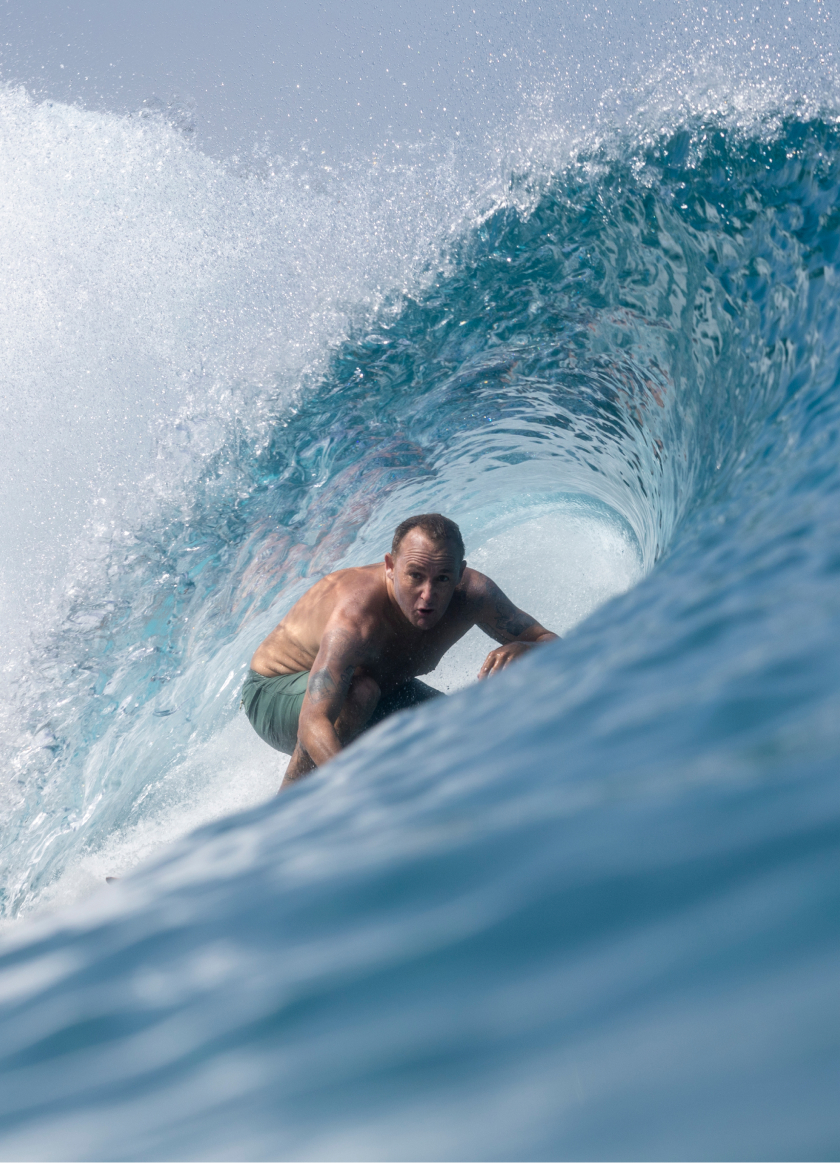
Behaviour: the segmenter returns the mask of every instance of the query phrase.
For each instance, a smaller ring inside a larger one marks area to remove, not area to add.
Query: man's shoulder
[[[320,635],[321,646],[327,639],[331,652],[336,650],[359,663],[363,663],[376,648],[382,632],[383,594],[386,594],[384,580],[379,581],[377,567],[363,566],[337,571],[322,580],[331,586],[327,614]]]
[[[334,614],[339,617],[349,615],[355,620],[364,618],[365,614],[376,615],[387,595],[384,577],[384,566],[380,563],[375,565],[352,567],[338,571],[328,577],[333,589],[332,598]]]
[[[377,564],[345,568],[328,576],[334,581],[337,594],[350,596],[355,595],[362,597],[372,596],[385,591],[384,566],[382,562]]]
[[[456,591],[461,593],[468,603],[482,603],[495,587],[491,579],[476,569],[467,567]]]

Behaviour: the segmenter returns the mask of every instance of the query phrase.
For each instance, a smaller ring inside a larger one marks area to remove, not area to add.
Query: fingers
[[[496,660],[495,657],[496,652],[492,651],[485,659],[478,673],[479,680],[487,678],[494,670]]]
[[[532,644],[512,643],[497,648],[489,653],[478,673],[478,680],[485,679],[491,675],[504,669],[519,656],[529,650]]]
[[[481,667],[478,673],[478,679],[481,680],[485,679],[494,673],[503,669],[507,664],[509,659],[504,652],[504,648],[499,648],[489,653]]]

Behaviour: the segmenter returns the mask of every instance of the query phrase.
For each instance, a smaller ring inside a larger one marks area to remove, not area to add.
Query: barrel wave
[[[341,278],[328,313],[318,298],[301,358],[237,364],[206,390],[195,380],[155,436],[153,467],[137,498],[104,498],[75,550],[72,580],[36,636],[4,713],[6,764],[2,892],[0,1152],[4,1158],[823,1158],[836,1156],[836,1000],[840,719],[840,319],[840,127],[832,109],[772,108],[747,122],[709,111],[592,139],[564,164],[523,166],[467,197],[443,162],[424,157],[389,173],[404,215],[427,224],[401,267],[387,216],[364,194],[375,280]],[[403,516],[436,508],[460,522],[472,561],[563,637],[485,684],[470,684],[483,645],[477,633],[431,677],[450,697],[382,723],[312,778],[275,800],[282,770],[250,732],[237,697],[254,646],[314,579],[333,568],[379,559]],[[223,175],[244,188],[239,257],[252,220],[267,250],[281,225],[273,174]],[[187,148],[165,164],[192,175],[210,164]],[[335,229],[311,269],[340,250]],[[142,131],[172,145],[177,131],[153,126]],[[337,214],[331,192],[306,205]],[[449,207],[447,219],[427,209],[434,195]],[[234,342],[210,327],[206,345]]]

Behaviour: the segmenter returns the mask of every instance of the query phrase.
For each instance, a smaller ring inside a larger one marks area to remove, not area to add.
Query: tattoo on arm
[[[487,601],[484,608],[484,618],[476,622],[480,629],[497,642],[504,644],[517,640],[524,633],[537,624],[536,619],[515,607],[496,585],[490,583],[493,591],[487,594]]]
[[[338,693],[343,696],[348,692],[355,669],[353,665],[349,665],[344,667],[337,679],[326,665],[311,674],[307,688],[310,700],[314,702],[329,701]]]

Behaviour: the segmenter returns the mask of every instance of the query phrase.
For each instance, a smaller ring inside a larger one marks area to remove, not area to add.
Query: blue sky
[[[672,0],[621,0],[617,3],[521,0],[467,1],[290,0],[286,4],[258,0],[149,0],[141,5],[98,0],[5,0],[0,53],[0,76],[44,97],[118,111],[134,111],[152,102],[173,103],[192,119],[201,148],[227,157],[266,142],[279,151],[302,139],[336,153],[348,149],[367,152],[385,138],[408,140],[430,134],[459,139],[506,120],[548,82],[572,116],[585,115],[606,88],[690,44],[729,39],[733,69],[736,56],[763,52],[765,56],[831,54],[833,14],[815,0],[777,0],[756,4],[677,3]]]

